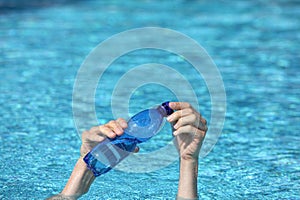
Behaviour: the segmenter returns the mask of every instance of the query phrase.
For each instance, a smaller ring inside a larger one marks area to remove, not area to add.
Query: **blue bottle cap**
[[[162,103],[162,105],[166,111],[167,115],[170,115],[175,111],[169,107],[169,101]]]

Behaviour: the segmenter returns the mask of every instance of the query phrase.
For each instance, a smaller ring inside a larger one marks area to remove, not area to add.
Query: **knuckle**
[[[94,132],[98,130],[98,127],[93,127],[89,130],[92,132]]]
[[[192,116],[191,114],[191,120],[194,122],[198,121],[197,118],[197,116],[193,114]]]
[[[99,126],[100,132],[104,132],[108,130],[110,130],[110,128],[106,126],[101,126],[100,128]]]
[[[192,107],[190,103],[187,103],[187,107],[189,108],[193,108]]]
[[[121,126],[126,126],[127,125],[127,121],[125,119],[121,118],[120,119],[119,117],[118,122]]]
[[[122,118],[118,118],[118,120],[123,122],[124,121],[126,120]]]
[[[208,131],[208,126],[206,126],[204,127],[205,133]]]
[[[193,113],[193,109],[190,107],[189,107],[186,109],[188,113]]]
[[[86,130],[82,132],[82,137],[86,137],[89,133],[90,132]]]
[[[113,126],[117,123],[113,120],[112,120],[108,122],[108,125]]]
[[[99,130],[100,130],[105,127],[106,127],[106,124],[102,125],[101,125],[97,127],[98,129]]]
[[[115,121],[120,122],[124,120],[121,118],[117,118],[117,120]]]

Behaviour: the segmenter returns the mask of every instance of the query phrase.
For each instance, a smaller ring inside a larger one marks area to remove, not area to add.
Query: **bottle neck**
[[[166,115],[167,116],[171,115],[174,111],[173,109],[169,107],[169,101],[162,103],[161,105],[165,111]]]
[[[158,106],[157,109],[162,115],[163,117],[167,117],[168,115],[166,109],[162,106]]]

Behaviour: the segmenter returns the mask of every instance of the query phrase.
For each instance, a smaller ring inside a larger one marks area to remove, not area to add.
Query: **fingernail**
[[[123,132],[123,129],[121,128],[116,129],[119,131],[117,132]]]
[[[114,132],[110,132],[110,134],[112,138],[116,137],[116,134]]]
[[[168,116],[167,119],[169,122],[172,121],[172,117],[170,116]]]
[[[173,135],[176,136],[178,132],[176,130],[175,132],[174,130]]]
[[[180,125],[176,124],[173,126],[175,129],[178,129],[178,126]]]

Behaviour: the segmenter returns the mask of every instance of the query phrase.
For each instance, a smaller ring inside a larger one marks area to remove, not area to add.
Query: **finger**
[[[200,129],[206,132],[207,132],[208,128],[206,119],[201,117],[200,115],[200,126],[198,126],[199,128]]]
[[[185,108],[192,108],[192,107],[189,103],[185,102],[170,102],[169,104],[170,108],[174,109],[175,110],[181,110]]]
[[[82,140],[86,140],[94,142],[99,142],[103,141],[103,140],[106,136],[100,132],[102,131],[99,130],[99,126],[97,127],[93,127],[88,131],[84,131],[82,134]],[[97,132],[96,130],[97,128]]]
[[[193,114],[192,115],[188,115],[184,117],[181,117],[176,123],[173,127],[175,129],[177,129],[183,126],[190,125],[194,126],[199,129],[205,131],[207,131],[206,121],[203,117],[201,121],[201,119],[198,119],[201,117]]]
[[[101,135],[90,134],[90,135],[87,139],[91,142],[99,143],[103,141],[106,137],[107,136]]]
[[[100,132],[98,135],[102,135],[106,136],[110,138],[114,138],[116,137],[116,133],[110,128],[104,125],[100,126],[98,128]]]
[[[174,112],[174,113],[167,117],[167,120],[170,122],[175,122],[177,121],[182,117],[189,115],[197,115],[195,116],[200,118],[200,114],[193,109],[191,108],[185,108],[185,109]]]
[[[121,118],[118,118],[116,121],[118,122],[122,129],[126,129],[128,126],[128,125],[125,119]]]
[[[122,135],[123,131],[124,132],[122,127],[121,126],[117,121],[113,120],[108,123],[103,126],[105,126],[109,128],[115,133],[118,135]]]
[[[97,140],[101,138],[101,136],[103,141],[103,136],[106,137],[106,136],[115,137],[115,134],[114,133],[110,134],[108,129],[107,131],[103,126],[94,126],[96,127],[92,127],[89,131],[84,131],[82,135],[82,138],[86,138],[91,141]]]
[[[205,118],[201,117],[200,119],[203,124],[206,125],[207,125],[207,120]]]
[[[186,125],[190,125],[198,127],[199,121],[200,121],[197,117],[196,115],[192,114],[193,115],[189,115],[179,118],[178,120],[174,126],[174,129],[177,129],[181,127]]]
[[[183,134],[190,134],[194,136],[197,136],[195,135],[202,137],[206,136],[205,135],[205,132],[201,130],[196,128],[196,127],[189,125],[185,125],[187,126],[183,126],[178,129],[172,133],[174,134],[172,135],[177,136]]]
[[[99,128],[99,126],[94,126],[96,127],[92,127],[88,132],[90,132],[87,134],[98,135],[96,134],[101,134],[101,132]]]

